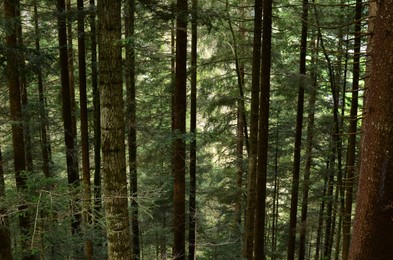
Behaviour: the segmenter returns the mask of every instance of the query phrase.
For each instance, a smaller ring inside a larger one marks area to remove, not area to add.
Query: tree
[[[122,82],[122,65],[121,46],[120,42],[121,38],[121,0],[112,1],[105,0],[98,2],[98,13],[99,31],[100,31],[98,43],[99,47],[99,77],[101,108],[102,153],[103,159],[104,201],[108,247],[108,253],[109,259],[131,259],[131,246],[128,209],[126,167],[125,152],[125,132],[124,109]]]
[[[60,58],[61,85],[62,103],[62,111],[64,126],[64,137],[66,148],[66,157],[67,171],[68,183],[71,187],[75,187],[79,186],[79,175],[76,152],[74,140],[75,140],[74,132],[72,124],[71,91],[70,89],[68,59],[67,36],[66,27],[65,4],[64,0],[57,0],[57,10],[58,14],[57,18],[58,30],[58,38]],[[80,214],[75,211],[72,222],[72,232],[74,233],[80,228]]]
[[[366,94],[367,98],[365,108],[366,115],[363,125],[363,134],[361,144],[361,160],[360,175],[352,242],[350,248],[349,259],[390,259],[393,255],[393,248],[385,246],[393,243],[393,237],[389,234],[393,233],[393,224],[392,220],[393,212],[392,202],[393,198],[393,176],[392,172],[393,166],[391,151],[393,143],[393,124],[391,113],[393,106],[393,93],[391,87],[393,83],[393,76],[390,72],[393,67],[393,61],[390,54],[393,50],[393,42],[391,28],[393,21],[393,1],[380,1],[375,22],[374,41],[369,84]]]
[[[358,116],[357,114],[358,110],[359,82],[360,74],[361,28],[362,4],[361,0],[356,0],[355,23],[355,42],[354,46],[353,69],[352,94],[350,116],[350,123],[348,134],[349,134],[348,141],[347,157],[345,171],[346,169],[345,190],[345,201],[343,221],[343,237],[342,256],[344,260],[348,259],[348,254],[350,243],[351,231],[352,213],[353,195],[355,170],[356,150],[357,125],[358,121]]]
[[[252,259],[253,257],[254,239],[256,191],[255,192],[256,180],[258,143],[258,116],[260,84],[261,41],[262,21],[262,0],[255,0],[255,4],[254,8],[255,14],[254,18],[253,45],[252,75],[251,92],[250,128],[249,147],[249,163],[248,176],[247,201],[245,231],[244,246],[243,256],[247,259]]]
[[[139,217],[138,198],[138,184],[137,161],[137,154],[136,109],[136,96],[135,75],[136,77],[135,68],[135,41],[134,37],[135,27],[135,0],[130,0],[125,3],[127,4],[126,8],[125,35],[130,42],[126,46],[126,71],[127,69],[126,77],[127,99],[127,126],[128,132],[127,136],[128,142],[129,164],[131,205],[132,242],[132,259],[140,259]]]
[[[197,145],[196,134],[197,110],[197,18],[197,4],[198,4],[197,0],[192,0],[192,29],[191,50],[191,95],[190,122],[190,132],[192,135],[190,145],[190,183],[189,206],[189,260],[195,259],[196,235],[196,158]]]
[[[265,217],[266,195],[266,182],[268,159],[268,147],[269,125],[270,95],[270,91],[272,48],[272,0],[264,0],[263,3],[262,48],[261,88],[259,110],[258,155],[256,197],[256,210],[255,233],[255,260],[262,260],[266,258],[265,246]]]
[[[304,99],[304,95],[306,71],[307,36],[308,10],[308,0],[303,0],[302,26],[301,35],[300,55],[299,72],[301,78],[298,93],[297,105],[296,126],[295,141],[294,150],[293,173],[291,196],[290,225],[289,223],[288,255],[288,259],[294,259],[295,253],[296,228],[297,222],[297,210],[298,206],[299,186],[300,171],[301,157],[301,147],[303,124]]]
[[[6,0],[3,5],[5,18],[8,23],[6,30],[6,45],[7,49],[6,54],[7,64],[6,71],[9,93],[9,99],[11,116],[12,130],[12,143],[16,186],[19,192],[21,192],[26,189],[27,178],[24,172],[26,169],[26,156],[23,121],[21,98],[21,94],[20,77],[18,63],[20,57],[18,57],[17,29],[20,25],[20,21],[17,15],[17,9],[19,6],[19,1],[14,1]],[[34,255],[29,252],[29,244],[28,235],[31,228],[30,213],[28,207],[22,204],[18,209],[25,212],[19,215],[19,226],[21,230],[21,239],[23,251],[23,259],[35,259]]]
[[[7,215],[6,214],[6,208],[2,207],[0,209],[0,241],[2,241],[0,244],[0,259],[7,259],[11,260],[13,259],[12,254],[11,243],[11,239],[9,223],[9,219]],[[1,149],[1,145],[0,148],[0,200],[4,200],[5,198],[5,183],[4,176],[3,159]]]
[[[173,162],[174,186],[174,218],[173,222],[174,232],[174,239],[173,258],[180,259],[180,260],[185,259],[185,158],[186,154],[185,147],[184,135],[186,131],[186,91],[187,71],[186,67],[187,57],[187,0],[177,0],[176,27],[176,72],[175,87],[173,91],[173,103],[172,112],[173,128],[172,130],[174,135],[173,146]]]

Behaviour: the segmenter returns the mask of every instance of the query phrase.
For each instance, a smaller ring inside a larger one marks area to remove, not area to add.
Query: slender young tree
[[[91,83],[93,96],[94,118],[94,214],[97,219],[100,215],[102,202],[101,201],[101,119],[100,100],[100,96],[98,88],[98,79],[97,56],[97,38],[96,21],[95,2],[94,0],[90,0],[90,15],[89,19],[90,25],[90,35],[91,57]]]
[[[185,158],[186,154],[185,143],[183,136],[186,131],[186,92],[187,72],[186,68],[187,58],[187,0],[177,0],[176,27],[176,64],[175,87],[173,91],[172,124],[174,137],[173,144],[173,162],[174,186],[174,218],[173,222],[174,234],[174,239],[173,258],[182,260],[185,259],[185,177]]]
[[[311,167],[313,158],[312,156],[312,152],[314,141],[315,111],[315,107],[317,96],[317,88],[318,84],[317,79],[317,72],[316,72],[318,52],[318,36],[317,39],[313,40],[312,47],[312,64],[313,68],[311,72],[312,87],[308,102],[307,129],[307,135],[305,153],[305,163],[303,185],[301,216],[300,238],[299,253],[299,260],[305,259],[306,255],[306,243],[308,212],[308,205],[310,185],[310,181]]]
[[[261,52],[262,13],[262,0],[255,0],[254,10],[255,14],[254,18],[253,47],[252,73],[251,94],[250,126],[249,151],[248,180],[246,218],[243,256],[247,259],[252,259],[253,257],[254,239],[256,191],[255,192],[256,180],[258,136],[259,93],[260,91],[260,74]]]
[[[98,2],[99,42],[99,60],[100,64],[99,69],[100,81],[101,111],[102,125],[101,123],[102,139],[103,169],[104,185],[104,200],[109,259],[131,259],[131,250],[130,229],[128,208],[125,148],[125,131],[124,108],[122,84],[122,59],[121,36],[121,0],[112,1],[108,0],[103,0]]]
[[[127,0],[126,5],[125,36],[131,40],[126,46],[126,71],[127,107],[127,123],[128,135],[127,137],[128,141],[129,165],[130,187],[131,201],[132,249],[132,259],[140,259],[139,219],[138,198],[138,185],[137,164],[136,115],[136,98],[135,75],[135,47],[134,43],[135,23],[135,0]]]
[[[13,260],[11,244],[11,239],[9,223],[9,219],[7,215],[6,208],[2,207],[0,207],[0,242],[1,240],[0,247],[0,259],[9,260]],[[5,197],[5,183],[4,176],[3,159],[1,149],[1,145],[0,148],[0,200],[3,200]]]
[[[51,170],[50,165],[52,164],[51,153],[51,149],[50,138],[47,129],[48,128],[47,119],[46,100],[45,95],[43,79],[43,75],[41,67],[41,64],[38,63],[36,68],[37,80],[39,96],[40,108],[39,107],[40,123],[41,144],[42,158],[43,160],[42,165],[42,169],[45,177],[51,177]],[[38,15],[37,0],[34,0],[34,17],[35,39],[35,48],[38,54],[41,50],[40,43],[40,35]]]
[[[188,259],[192,260],[195,259],[196,235],[196,158],[196,150],[197,146],[196,135],[197,107],[197,19],[198,19],[197,15],[198,1],[196,0],[192,0],[192,6],[191,43],[191,97],[190,120],[190,132],[192,136],[190,144],[190,183],[189,206],[189,255]]]
[[[348,259],[390,259],[393,255],[393,247],[387,246],[393,244],[393,239],[391,235],[393,231],[393,209],[392,205],[393,197],[393,163],[391,151],[393,144],[393,121],[391,115],[393,107],[393,92],[391,88],[393,81],[393,60],[390,55],[393,50],[393,35],[391,29],[393,22],[393,1],[380,1],[375,24],[372,60],[369,83],[366,94],[367,98],[365,110],[366,114],[363,125],[363,134],[362,139],[360,177],[352,240]]]
[[[304,97],[306,70],[307,37],[308,11],[308,0],[303,0],[302,25],[301,35],[300,54],[299,72],[300,76],[300,80],[298,92],[297,105],[296,127],[294,151],[293,172],[291,195],[291,199],[290,220],[289,227],[288,246],[287,259],[291,260],[295,258],[295,243],[296,237],[297,215],[298,202],[299,190],[300,168],[301,160],[301,145],[303,125]]]
[[[60,59],[60,63],[62,98],[62,111],[64,126],[64,134],[66,149],[66,159],[68,180],[68,184],[74,187],[79,186],[79,174],[77,161],[77,157],[74,141],[75,138],[72,126],[72,118],[71,99],[68,66],[67,36],[66,26],[65,5],[64,0],[57,0],[57,8],[58,36]],[[72,230],[74,234],[80,228],[81,217],[79,212],[75,212],[72,221]]]
[[[82,169],[83,191],[83,218],[86,225],[91,222],[91,194],[90,171],[89,146],[88,121],[87,100],[86,58],[85,41],[85,19],[84,0],[78,0],[77,4],[78,50],[78,67],[79,77],[78,76],[79,85],[80,118],[81,145],[82,157]],[[85,255],[86,259],[92,259],[93,255],[93,244],[91,239],[86,239],[85,244]]]
[[[259,111],[258,150],[258,164],[257,175],[256,198],[256,210],[255,233],[255,260],[262,260],[266,258],[265,246],[265,223],[266,189],[266,182],[268,158],[268,146],[269,124],[270,96],[271,63],[272,19],[272,0],[263,0],[263,4],[262,49],[261,87]]]
[[[352,92],[349,133],[348,142],[347,157],[345,171],[346,169],[345,190],[345,201],[343,221],[343,238],[342,257],[344,260],[348,259],[348,255],[349,251],[351,232],[353,195],[355,169],[356,147],[357,127],[358,119],[357,115],[358,109],[358,96],[360,72],[360,62],[361,40],[361,27],[362,5],[362,0],[356,0],[355,23],[355,41],[354,46],[353,69]]]

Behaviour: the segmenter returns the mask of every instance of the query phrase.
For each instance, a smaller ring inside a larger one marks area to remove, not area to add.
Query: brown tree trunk
[[[89,19],[90,25],[91,57],[91,80],[93,97],[94,117],[94,182],[94,215],[97,220],[101,215],[101,207],[102,203],[101,198],[101,119],[100,100],[100,96],[98,88],[98,82],[97,59],[97,42],[96,19],[96,12],[91,10]],[[90,0],[90,8],[93,10],[95,9],[95,0]]]
[[[137,157],[136,112],[136,98],[135,75],[135,48],[134,44],[135,18],[135,0],[128,0],[126,4],[125,37],[131,39],[130,43],[126,45],[126,71],[127,107],[127,121],[128,137],[127,135],[128,142],[130,185],[131,202],[132,248],[132,259],[140,259],[139,223],[138,193]]]
[[[26,67],[24,50],[24,45],[21,21],[16,24],[17,28],[17,44],[20,49],[20,53],[18,56],[18,62],[20,82],[20,86],[22,107],[23,122],[24,132],[26,159],[26,170],[33,173],[33,165],[32,144],[30,126],[30,119],[28,105],[28,91],[27,93],[28,88],[26,76]],[[16,11],[16,16],[21,18],[20,3],[18,0]]]
[[[254,259],[261,260],[266,258],[265,247],[265,216],[266,194],[266,182],[268,158],[268,141],[269,129],[270,87],[271,55],[272,19],[272,0],[263,0],[263,16],[262,33],[263,37],[262,41],[261,82],[261,86],[259,106],[258,153],[256,197],[255,228],[255,254]]]
[[[299,260],[305,259],[306,253],[306,241],[307,229],[308,207],[308,203],[310,183],[310,177],[312,161],[312,153],[314,132],[315,107],[317,92],[317,74],[316,69],[313,69],[311,73],[311,77],[313,84],[308,103],[307,130],[307,135],[305,157],[305,164],[303,186],[303,195],[302,199],[301,220],[300,235],[299,256]],[[318,39],[315,39],[312,44],[312,66],[315,67],[317,66],[318,46]]]
[[[86,78],[86,67],[85,34],[84,24],[85,20],[84,0],[77,0],[78,42],[78,50],[79,90],[80,112],[80,122],[81,140],[82,162],[83,197],[83,217],[86,227],[91,221],[91,195],[90,172],[89,147],[88,122]],[[85,242],[84,250],[86,259],[93,259],[93,241],[88,237]]]
[[[258,118],[260,83],[261,44],[262,20],[262,0],[255,0],[254,13],[255,11],[254,22],[253,57],[252,69],[251,98],[250,123],[250,131],[249,146],[250,150],[249,157],[248,183],[247,192],[247,203],[246,214],[244,246],[243,257],[247,259],[253,259],[254,243],[254,239],[256,196],[255,186],[256,186],[257,157],[258,137]]]
[[[352,242],[350,248],[349,259],[391,259],[393,255],[393,247],[389,246],[393,244],[393,220],[393,209],[392,205],[393,197],[393,162],[391,152],[393,145],[393,122],[391,114],[393,107],[393,93],[391,87],[393,83],[393,62],[391,54],[393,50],[393,35],[391,29],[393,22],[393,1],[380,1],[375,24],[374,43],[376,48],[373,50],[369,84],[367,91],[367,100],[365,109],[366,115],[363,126],[359,190],[353,232]]]
[[[174,228],[174,239],[173,258],[180,259],[180,260],[185,259],[185,175],[185,158],[186,154],[185,143],[183,136],[186,131],[186,90],[187,72],[186,70],[187,54],[187,0],[177,0],[176,35],[176,73],[175,86],[172,98],[173,98],[172,116],[173,124],[173,132],[174,136],[173,145],[173,162],[174,184],[174,218],[173,222]]]
[[[58,24],[58,35],[60,58],[61,81],[62,91],[62,110],[64,125],[64,133],[66,149],[66,159],[68,179],[68,184],[74,187],[79,186],[79,176],[77,160],[77,154],[75,150],[74,140],[75,138],[72,126],[72,117],[71,98],[68,65],[67,36],[66,27],[65,4],[64,0],[57,0]],[[72,223],[72,232],[75,233],[79,229],[80,225],[81,217],[79,212],[74,212]]]
[[[196,153],[197,149],[196,133],[197,111],[197,24],[198,14],[197,16],[198,0],[192,0],[192,9],[191,48],[191,96],[190,119],[190,132],[192,136],[190,144],[190,183],[189,206],[189,246],[188,259],[192,260],[196,259],[195,251],[196,243],[196,160],[197,158]]]
[[[122,50],[120,42],[121,38],[121,0],[103,0],[98,2],[99,40],[99,59],[100,65],[99,69],[100,81],[101,111],[102,126],[101,124],[102,138],[103,170],[104,182],[104,200],[109,259],[131,259],[131,245],[128,206],[125,149],[125,132],[124,109],[122,82]]]
[[[6,208],[1,207],[0,210],[0,242],[1,240],[0,247],[0,259],[8,260],[12,260],[13,258],[12,254],[11,241],[10,229],[9,224],[9,220],[7,215]],[[5,183],[4,176],[3,161],[1,149],[1,145],[0,148],[0,200],[6,199],[5,198]]]
[[[37,81],[39,96],[40,107],[39,111],[40,119],[41,148],[42,158],[43,160],[42,165],[42,169],[45,177],[51,177],[51,167],[52,162],[51,157],[51,148],[50,139],[49,135],[47,131],[48,126],[47,122],[46,101],[43,80],[41,65],[37,63],[37,72],[36,70],[37,77]],[[40,53],[40,36],[38,15],[37,4],[37,0],[34,0],[34,15],[35,37],[35,47],[37,52]]]
[[[351,233],[351,221],[353,197],[354,176],[355,170],[356,143],[357,131],[357,125],[358,95],[360,72],[360,62],[361,40],[361,27],[362,5],[362,0],[356,0],[355,29],[355,42],[354,46],[353,69],[352,94],[349,132],[346,167],[345,192],[345,202],[343,220],[343,236],[342,259],[346,260],[348,257]]]
[[[303,125],[304,97],[304,88],[306,72],[306,63],[307,41],[307,34],[308,12],[308,0],[303,0],[302,27],[301,36],[299,73],[301,78],[298,93],[297,107],[296,126],[295,141],[294,150],[293,173],[292,183],[291,198],[290,221],[289,228],[288,249],[287,260],[293,260],[295,257],[295,247],[297,219],[297,213],[299,190],[300,167],[301,155],[301,145]]]
[[[3,4],[4,12],[4,17],[8,24],[7,33],[5,37],[6,53],[7,64],[6,71],[9,93],[10,110],[12,127],[12,136],[14,167],[17,190],[21,192],[26,189],[27,178],[23,173],[26,169],[26,157],[23,121],[21,98],[20,79],[18,61],[18,56],[17,29],[20,25],[20,21],[16,9],[19,5],[19,1],[5,0]],[[21,230],[21,235],[22,239],[21,244],[23,252],[23,259],[35,259],[34,255],[30,252],[30,248],[29,237],[29,232],[31,228],[30,213],[28,208],[26,205],[22,205],[18,208],[25,213],[19,215],[19,226]]]

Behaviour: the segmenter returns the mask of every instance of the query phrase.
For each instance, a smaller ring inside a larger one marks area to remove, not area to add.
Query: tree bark
[[[356,0],[355,25],[355,41],[354,46],[353,69],[352,94],[350,116],[350,120],[347,155],[346,166],[346,177],[344,181],[345,195],[345,202],[343,220],[343,235],[342,258],[344,260],[348,259],[349,250],[351,233],[351,227],[353,195],[355,168],[356,147],[357,127],[358,117],[357,119],[358,101],[358,96],[360,72],[360,62],[361,40],[361,27],[362,5],[362,0]]]
[[[270,93],[271,54],[272,22],[272,0],[263,0],[263,10],[262,37],[261,86],[259,106],[258,153],[256,197],[255,228],[255,260],[261,260],[266,258],[265,245],[265,217],[266,195],[266,182],[268,158],[268,147],[269,125]]]
[[[68,180],[68,184],[74,187],[79,186],[79,176],[76,151],[74,142],[75,138],[72,126],[72,117],[71,98],[68,65],[67,36],[66,27],[65,4],[64,0],[57,0],[58,24],[58,35],[60,59],[62,98],[62,110],[64,125],[64,133],[66,149],[66,159]],[[73,214],[72,227],[72,232],[75,233],[79,229],[81,218],[79,211]]]
[[[177,0],[176,27],[176,73],[175,86],[172,98],[173,98],[172,116],[173,124],[173,132],[174,136],[173,145],[173,161],[174,185],[174,218],[173,222],[174,228],[174,239],[173,258],[180,259],[180,260],[185,259],[185,173],[185,159],[186,153],[184,137],[186,130],[186,92],[187,70],[186,71],[187,53],[187,0]]]
[[[6,208],[1,207],[0,210],[0,242],[1,240],[0,247],[0,259],[9,260],[13,260],[11,244],[11,239],[9,223],[9,219],[6,210]],[[0,198],[1,200],[5,199],[5,183],[4,176],[3,161],[1,149],[1,145],[0,148]]]
[[[125,132],[124,109],[122,82],[122,49],[120,44],[121,36],[121,0],[112,1],[108,0],[103,0],[98,2],[99,39],[99,60],[100,64],[99,71],[100,78],[99,83],[100,87],[101,107],[101,119],[103,166],[104,188],[104,200],[109,259],[131,259],[131,247],[127,193],[126,163],[125,156]]]
[[[307,41],[307,34],[308,12],[308,0],[303,0],[302,27],[301,34],[300,57],[299,69],[300,79],[300,83],[298,91],[296,126],[295,141],[294,150],[293,173],[291,195],[290,223],[289,226],[288,250],[287,259],[292,260],[295,258],[295,247],[297,219],[297,214],[299,190],[300,169],[301,153],[301,145],[303,125],[304,97],[304,88],[306,73],[306,63]]]
[[[391,28],[393,21],[393,0],[380,1],[375,24],[374,42],[375,46],[373,53],[369,84],[367,91],[366,114],[363,127],[359,189],[353,232],[352,242],[350,248],[349,259],[390,259],[393,255],[393,247],[387,246],[393,244],[393,239],[391,235],[393,231],[393,204],[393,163],[391,151],[393,144],[393,122],[391,114],[393,107],[393,93],[391,89],[393,82],[393,75],[391,71],[393,67],[393,60],[391,54],[393,50],[393,36]]]
[[[254,22],[253,51],[252,72],[251,99],[250,122],[250,132],[249,145],[250,151],[249,156],[247,198],[246,218],[245,227],[244,248],[243,255],[245,259],[253,259],[255,217],[256,195],[255,187],[256,185],[257,158],[258,136],[258,124],[260,81],[261,48],[262,17],[262,0],[255,0],[254,13],[255,11]]]
[[[91,223],[91,195],[90,172],[89,147],[88,121],[87,100],[86,66],[85,33],[84,23],[85,21],[85,13],[83,0],[77,0],[78,42],[78,50],[79,90],[80,112],[80,124],[81,140],[82,162],[83,197],[83,218],[86,226]],[[84,250],[86,259],[93,259],[93,241],[88,237],[85,242],[85,246]]]
[[[315,106],[317,95],[317,89],[318,85],[317,80],[317,74],[316,69],[313,69],[311,73],[311,78],[313,82],[312,89],[309,98],[308,105],[307,128],[307,135],[305,157],[305,164],[303,184],[302,206],[301,213],[300,241],[299,250],[299,260],[305,259],[306,253],[306,241],[307,229],[308,207],[308,203],[310,183],[310,177],[312,161],[312,152],[314,140],[314,136]],[[312,66],[315,67],[317,66],[318,48],[318,37],[312,42]]]
[[[196,132],[197,112],[197,38],[198,0],[192,0],[192,7],[191,44],[191,96],[190,119],[190,131],[191,135],[190,150],[190,183],[189,206],[189,255],[188,259],[191,260],[196,259],[195,251],[196,245],[196,164],[197,154],[196,156],[197,148]]]
[[[135,72],[135,41],[134,37],[135,25],[135,0],[129,0],[126,3],[125,37],[130,39],[130,43],[126,45],[126,71],[127,69],[126,78],[127,100],[127,115],[128,143],[130,182],[131,206],[132,254],[132,259],[140,259],[139,219],[138,198],[138,186],[137,163],[137,157],[136,112],[136,101]]]
[[[37,82],[39,95],[40,109],[39,107],[40,123],[42,160],[43,160],[42,165],[42,169],[45,177],[51,177],[51,167],[52,162],[51,157],[51,149],[50,138],[47,130],[48,126],[47,121],[46,100],[45,95],[41,65],[37,63],[37,72],[36,70],[37,78]],[[37,0],[34,0],[34,15],[35,37],[35,47],[38,54],[40,51],[40,35],[38,15],[37,5]]]
[[[4,12],[4,17],[8,24],[5,39],[7,64],[6,71],[7,80],[9,92],[10,111],[11,115],[12,133],[12,141],[14,165],[16,184],[18,191],[21,192],[26,189],[27,176],[23,173],[26,169],[26,157],[22,108],[21,99],[20,78],[18,62],[19,58],[18,57],[17,29],[20,22],[16,9],[19,5],[19,1],[5,0],[3,4]],[[23,250],[23,259],[35,259],[34,255],[30,252],[29,233],[31,228],[30,213],[28,207],[25,205],[20,205],[19,210],[24,213],[19,215],[19,226],[21,230],[21,246]]]
[[[94,182],[94,214],[97,219],[101,216],[101,212],[100,214],[102,204],[101,197],[101,119],[100,100],[100,96],[98,88],[98,82],[97,59],[97,42],[96,19],[96,12],[93,10],[91,10],[89,19],[90,25],[91,57],[91,71],[93,99],[94,115]],[[90,8],[93,9],[95,8],[95,0],[90,0]]]

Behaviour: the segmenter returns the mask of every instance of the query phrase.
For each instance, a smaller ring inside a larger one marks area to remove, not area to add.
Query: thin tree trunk
[[[131,43],[126,46],[126,70],[127,106],[128,146],[129,160],[131,207],[132,243],[132,259],[140,259],[139,223],[138,214],[139,216],[138,201],[138,190],[137,161],[136,124],[136,99],[135,76],[135,48],[134,44],[135,8],[135,0],[128,0],[126,3],[126,14],[125,29],[126,37],[131,37]]]
[[[131,259],[131,245],[130,226],[128,209],[125,149],[125,133],[124,106],[122,84],[122,49],[120,44],[121,36],[121,0],[103,0],[98,2],[99,36],[99,59],[100,65],[99,69],[100,81],[101,109],[102,123],[101,127],[102,135],[102,144],[104,184],[104,201],[109,259]]]
[[[186,154],[185,143],[183,136],[186,131],[186,92],[187,72],[186,68],[187,58],[187,0],[177,0],[176,34],[176,83],[173,95],[173,108],[172,112],[174,140],[173,141],[173,162],[174,184],[174,197],[173,201],[174,213],[174,218],[173,222],[174,228],[174,239],[173,258],[180,259],[180,260],[185,259],[185,173],[185,158]]]
[[[20,86],[22,107],[23,121],[24,133],[26,157],[26,170],[33,173],[33,165],[32,144],[30,126],[30,119],[28,105],[28,89],[26,75],[26,67],[24,49],[24,44],[22,30],[21,22],[17,22],[17,44],[20,49],[20,53],[18,56],[18,62],[20,82]],[[18,0],[16,11],[16,16],[21,18],[22,20],[20,8],[20,3]]]
[[[324,219],[325,207],[325,198],[327,190],[328,182],[328,177],[326,174],[324,181],[324,188],[322,194],[322,199],[319,212],[318,221],[317,235],[316,239],[315,260],[319,260],[320,253],[321,249],[321,243],[323,232],[322,233]]]
[[[363,129],[359,188],[352,240],[348,259],[390,259],[393,255],[393,247],[387,245],[393,244],[393,224],[392,220],[393,214],[392,202],[393,198],[393,167],[391,151],[393,144],[393,123],[391,113],[393,109],[393,93],[391,87],[393,83],[393,62],[391,55],[393,48],[393,35],[391,29],[393,22],[393,1],[381,1],[378,8],[373,39],[376,48],[373,49],[369,83],[367,90],[367,100],[365,109],[366,115],[363,124]]]
[[[272,0],[263,0],[263,12],[262,37],[261,84],[259,107],[258,150],[258,156],[256,188],[255,237],[255,260],[261,260],[266,258],[265,247],[265,217],[266,195],[266,182],[268,158],[268,145],[269,125],[270,93],[271,52],[272,24]]]
[[[65,4],[64,0],[57,0],[58,24],[58,35],[60,59],[61,80],[62,92],[62,110],[64,125],[64,134],[66,149],[66,161],[67,167],[68,183],[71,187],[75,187],[79,186],[79,176],[77,160],[77,156],[74,143],[75,138],[72,126],[72,117],[71,98],[68,65],[67,37],[66,26]],[[79,212],[74,212],[71,225],[73,234],[80,228],[81,217]]]
[[[299,194],[300,165],[301,157],[301,145],[303,125],[304,97],[304,88],[306,72],[306,64],[307,42],[307,34],[308,12],[308,0],[303,0],[302,26],[301,37],[300,56],[299,73],[301,78],[298,93],[297,107],[296,126],[295,141],[294,150],[293,173],[291,196],[290,225],[289,226],[288,250],[287,259],[292,260],[295,258],[295,247],[297,219],[298,198]]]
[[[190,144],[190,183],[189,206],[189,253],[188,259],[191,260],[196,259],[195,249],[196,247],[196,158],[197,160],[196,151],[197,146],[196,135],[197,107],[197,34],[198,4],[198,0],[192,0],[192,9],[191,40],[191,97],[190,120],[190,132],[192,136]]]
[[[12,260],[13,258],[12,254],[11,241],[10,229],[9,224],[9,220],[7,215],[6,208],[2,207],[0,209],[0,242],[1,240],[0,247],[0,259],[8,260]],[[1,200],[5,199],[5,182],[4,177],[3,160],[2,156],[1,147],[0,145],[0,198]]]
[[[347,260],[348,258],[351,234],[351,221],[353,197],[353,192],[355,169],[357,126],[358,95],[360,72],[361,31],[362,2],[361,0],[356,0],[355,29],[355,41],[354,46],[353,69],[352,94],[350,116],[350,120],[348,144],[346,165],[345,194],[345,203],[343,221],[343,236],[342,259]]]
[[[68,47],[67,51],[68,57],[68,73],[69,77],[70,97],[71,109],[72,129],[74,137],[75,149],[76,149],[77,124],[76,115],[76,104],[75,91],[74,60],[73,37],[73,30],[72,25],[73,19],[73,11],[71,5],[71,0],[66,0],[66,6],[67,28],[67,41]]]
[[[255,218],[256,196],[255,186],[256,186],[257,157],[258,137],[258,123],[259,95],[260,89],[259,85],[260,81],[261,46],[262,20],[262,0],[255,0],[254,13],[255,11],[254,22],[253,57],[252,67],[251,100],[250,123],[250,139],[249,137],[250,145],[248,179],[246,216],[244,246],[243,257],[247,259],[253,259]]]
[[[38,62],[37,67],[37,80],[39,96],[40,107],[39,111],[40,117],[40,124],[41,144],[42,158],[43,160],[42,165],[42,169],[45,177],[51,177],[51,167],[52,162],[51,157],[51,148],[50,139],[49,135],[47,131],[48,125],[47,120],[46,101],[44,88],[43,83],[43,78],[41,66]],[[34,0],[34,14],[35,36],[35,47],[38,54],[40,51],[40,36],[38,15],[37,4],[37,0]]]
[[[306,142],[305,163],[303,186],[302,208],[301,213],[300,243],[299,250],[299,260],[304,260],[306,255],[306,241],[307,229],[308,207],[308,203],[310,183],[310,177],[312,161],[312,151],[314,140],[313,141],[314,135],[315,107],[318,86],[317,81],[317,74],[316,69],[313,69],[311,73],[311,78],[313,83],[308,103],[309,108],[308,112],[307,121],[307,138]],[[318,38],[313,41],[312,58],[312,66],[317,67],[318,47],[319,43]]]
[[[91,56],[91,71],[93,99],[94,115],[94,212],[95,218],[99,218],[102,204],[101,197],[101,119],[100,100],[100,96],[98,88],[98,82],[97,59],[97,42],[96,19],[96,14],[94,10],[95,6],[95,0],[90,0],[90,8],[93,9],[90,13],[90,24]]]
[[[78,60],[79,80],[80,122],[81,140],[82,162],[83,195],[83,217],[86,226],[91,223],[91,195],[90,172],[89,147],[88,120],[87,102],[86,77],[85,31],[84,27],[85,17],[84,3],[83,0],[77,0],[77,9],[78,31]],[[86,259],[93,259],[93,241],[88,237],[85,242],[84,250]]]

